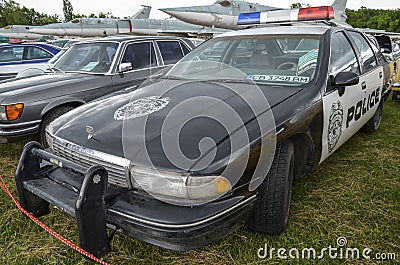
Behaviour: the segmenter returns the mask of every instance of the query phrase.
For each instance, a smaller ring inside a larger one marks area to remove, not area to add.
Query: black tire
[[[41,124],[40,129],[40,139],[41,143],[44,148],[48,148],[49,147],[47,143],[45,133],[46,135],[46,129],[51,122],[62,115],[69,111],[73,109],[73,107],[69,107],[63,106],[62,107],[58,107],[46,113]]]
[[[378,130],[379,127],[381,123],[383,112],[383,102],[381,102],[378,107],[373,117],[362,127],[362,131],[365,133],[371,134]]]
[[[268,174],[258,189],[258,196],[254,206],[252,214],[249,218],[248,225],[250,229],[272,235],[276,235],[282,233],[286,228],[288,223],[292,188],[294,169],[294,148],[292,142],[286,141],[277,147],[272,165]]]

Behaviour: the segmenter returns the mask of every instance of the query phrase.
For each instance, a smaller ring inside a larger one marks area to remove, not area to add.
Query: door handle
[[[362,81],[361,87],[362,85],[362,90],[365,90],[367,87],[367,85],[365,81],[363,83]]]

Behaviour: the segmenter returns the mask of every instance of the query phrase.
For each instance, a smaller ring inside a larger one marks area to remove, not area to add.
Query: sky
[[[73,12],[77,14],[82,14],[89,15],[93,13],[97,15],[101,12],[105,13],[110,12],[116,17],[120,17],[121,18],[130,16],[140,9],[140,5],[149,5],[153,7],[149,18],[166,18],[168,16],[162,12],[157,10],[158,8],[175,7],[197,5],[206,5],[214,3],[217,0],[204,0],[200,3],[192,0],[116,0],[70,0],[73,7]],[[51,0],[46,1],[40,0],[14,0],[19,4],[28,8],[34,8],[37,12],[44,13],[51,15],[57,14],[55,15],[63,16],[62,6],[63,7],[62,0]],[[348,8],[356,10],[363,6],[375,9],[396,9],[400,8],[400,0],[348,0],[347,3]],[[286,8],[290,7],[290,4],[299,2],[312,5],[312,6],[331,5],[334,1],[332,0],[260,0],[256,1],[248,0],[250,2],[256,2],[263,5]]]

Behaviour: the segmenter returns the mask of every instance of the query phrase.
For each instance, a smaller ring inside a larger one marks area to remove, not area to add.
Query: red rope
[[[1,176],[0,174],[0,181],[1,179],[0,187],[12,200],[21,212],[27,216],[38,225],[53,236],[74,250],[87,257],[100,264],[105,265],[109,265],[109,264],[100,259],[96,257],[92,254],[86,251],[67,239],[62,236],[47,226],[41,221],[28,212],[20,205],[19,201],[15,199],[11,192],[9,190],[5,182]]]

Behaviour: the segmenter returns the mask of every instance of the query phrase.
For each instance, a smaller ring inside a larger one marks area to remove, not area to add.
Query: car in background
[[[308,174],[315,165],[327,159],[359,130],[372,134],[380,126],[389,76],[388,64],[379,50],[362,32],[327,21],[333,25],[300,23],[289,26],[258,27],[221,34],[199,46],[150,84],[130,93],[106,98],[80,107],[52,122],[46,133],[49,149],[44,150],[34,141],[25,147],[16,172],[16,182],[21,200],[30,212],[39,216],[49,213],[48,204],[52,204],[76,218],[83,248],[98,256],[104,255],[109,248],[106,225],[135,238],[170,249],[187,250],[201,247],[222,238],[244,224],[256,231],[273,235],[281,234],[288,225],[293,180]],[[331,7],[297,9],[299,20],[316,19],[333,14]],[[252,25],[257,20],[270,18],[257,12],[242,16],[242,21]],[[279,19],[293,23],[296,10],[278,11]],[[47,166],[39,167],[39,161],[48,161]],[[98,217],[94,223],[92,216]]]
[[[400,100],[400,47],[399,43],[395,42],[390,36],[384,35],[375,35],[380,47],[382,53],[387,61],[390,62],[391,77],[390,84],[392,92],[392,100],[399,102]]]
[[[95,39],[73,44],[57,62],[43,74],[27,77],[0,81],[0,142],[4,143],[23,138],[32,134],[39,134],[44,142],[45,129],[52,120],[70,110],[87,102],[114,92],[134,90],[145,80],[154,73],[165,67],[175,63],[194,48],[193,44],[185,38],[173,37],[111,37]]]
[[[43,43],[21,43],[19,44],[0,44],[0,80],[2,80],[15,77],[20,71],[28,68],[32,68],[47,69],[47,62],[55,55],[61,50],[61,48],[51,45]]]
[[[193,42],[193,43],[196,47],[200,45],[205,41],[204,39],[196,38],[189,38],[190,41]]]
[[[67,39],[57,39],[59,40],[55,40],[51,41],[51,44],[58,47],[62,48],[71,40]]]

